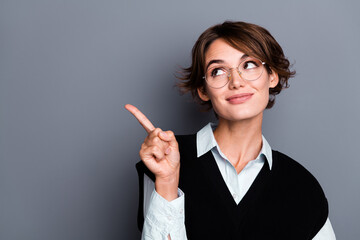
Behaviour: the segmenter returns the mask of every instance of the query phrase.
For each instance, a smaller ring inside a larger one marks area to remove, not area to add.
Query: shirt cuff
[[[181,231],[184,227],[184,193],[178,188],[178,195],[179,197],[174,200],[169,202],[157,193],[155,189],[154,189],[151,196],[148,211],[145,217],[144,228],[145,234],[153,236],[161,233],[162,236],[173,235],[177,235],[176,232]]]

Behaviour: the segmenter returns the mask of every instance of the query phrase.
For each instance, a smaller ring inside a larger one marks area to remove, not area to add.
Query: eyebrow
[[[224,63],[224,61],[220,59],[213,59],[215,60],[211,60],[207,65],[205,69],[205,71],[208,69],[211,64],[218,63]],[[242,60],[247,57],[249,57],[249,55],[245,54],[243,54],[240,59],[241,60]]]

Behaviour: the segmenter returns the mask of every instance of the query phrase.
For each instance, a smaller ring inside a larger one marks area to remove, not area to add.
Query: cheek
[[[265,82],[260,82],[257,87],[259,99],[257,100],[261,101],[262,104],[260,105],[265,105],[265,108],[269,100],[269,81],[263,81]]]
[[[216,113],[220,108],[221,110],[221,106],[219,105],[224,104],[221,101],[221,96],[225,93],[222,93],[221,89],[207,89],[207,95],[209,98],[212,104],[212,106]]]

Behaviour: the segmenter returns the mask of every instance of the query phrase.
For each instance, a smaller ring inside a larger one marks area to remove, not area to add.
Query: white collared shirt
[[[170,235],[172,240],[187,240],[184,219],[184,194],[179,188],[178,193],[179,197],[170,202],[160,196],[155,190],[154,182],[144,174],[144,214],[145,218],[142,236],[142,240],[157,239],[168,240],[167,236]],[[216,127],[214,123],[209,123],[197,132],[196,138],[197,152],[197,158],[211,151],[218,166],[224,180],[236,203],[238,204],[244,196],[252,184],[266,161],[267,161],[271,171],[272,165],[272,150],[266,139],[262,135],[262,148],[256,159],[249,162],[239,174],[237,172],[235,168],[221,151],[212,132]],[[328,218],[323,227],[312,240],[335,240],[336,238],[331,224]]]
[[[213,123],[209,123],[198,132],[196,137],[197,149],[197,156],[198,158],[203,155],[210,151],[211,151],[227,186],[234,199],[234,201],[238,204],[246,193],[250,187],[266,161],[268,161],[269,166],[270,170],[272,166],[272,151],[270,146],[263,135],[262,138],[262,147],[260,152],[256,158],[248,163],[240,173],[238,174],[235,168],[231,163],[221,151],[214,137],[213,132],[217,126]]]

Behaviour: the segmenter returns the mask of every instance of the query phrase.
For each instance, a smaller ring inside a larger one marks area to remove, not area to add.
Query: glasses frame
[[[250,80],[245,79],[240,75],[242,74],[239,69],[240,65],[244,62],[248,60],[245,59],[244,60],[240,62],[238,66],[235,68],[226,68],[226,69],[228,72],[227,79],[228,79],[226,83],[223,86],[219,87],[215,87],[211,86],[207,80],[206,79],[206,73],[202,78],[207,82],[208,86],[215,89],[219,89],[224,87],[225,86],[229,83],[232,76],[232,71],[230,70],[236,69],[239,75],[243,80],[248,81],[254,81],[260,78],[261,77],[264,70],[264,68],[262,71],[260,75],[256,79]],[[263,67],[264,65],[265,67],[266,63],[257,58],[253,57],[250,58],[260,61]]]

